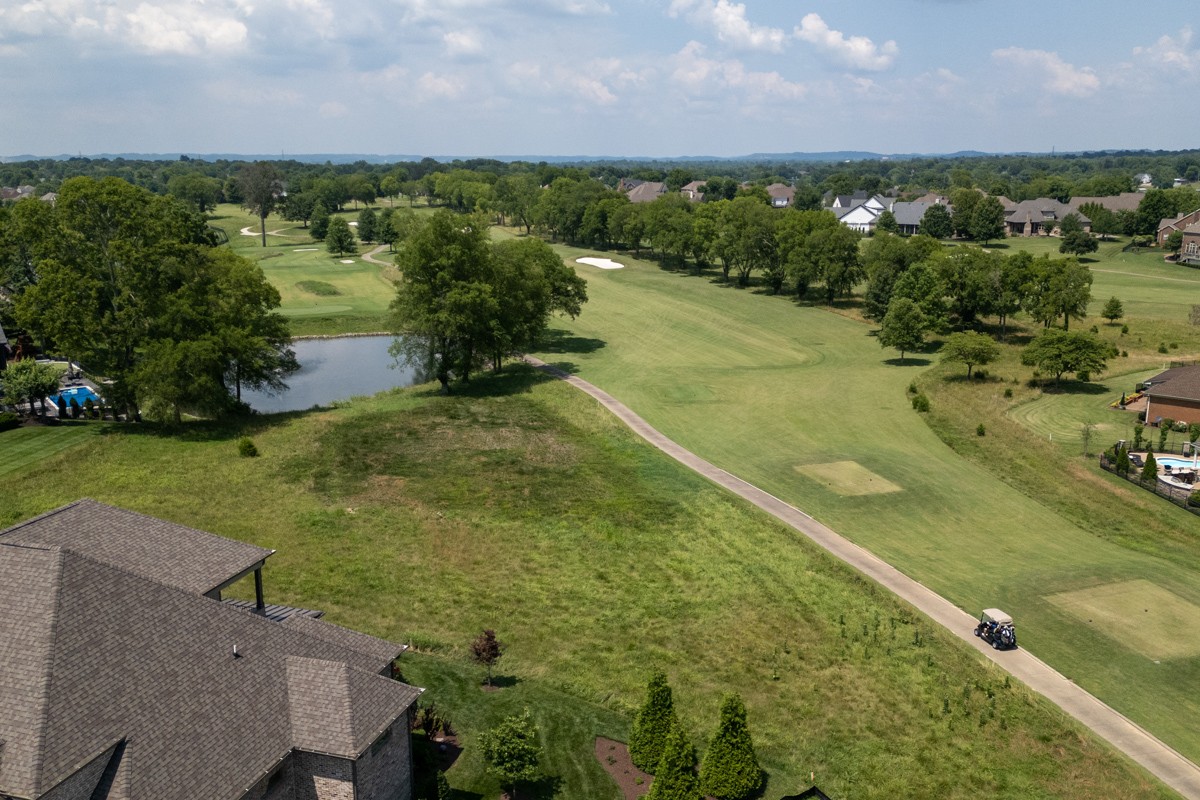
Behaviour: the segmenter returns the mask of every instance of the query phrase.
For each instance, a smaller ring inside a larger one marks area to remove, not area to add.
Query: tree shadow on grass
[[[1095,383],[1064,379],[1056,386],[1053,380],[1045,382],[1042,388],[1043,393],[1052,394],[1095,395],[1104,395],[1112,392],[1104,386]]]
[[[885,364],[896,366],[927,366],[932,363],[930,359],[907,356],[903,358],[893,358],[884,360]]]
[[[491,688],[495,689],[510,688],[517,685],[522,682],[518,677],[510,675],[493,675],[491,682]],[[489,688],[486,679],[483,684],[484,688]]]
[[[516,796],[522,800],[549,800],[558,796],[562,788],[563,780],[558,776],[544,776],[535,782],[523,784]]]
[[[466,383],[460,381],[451,384],[450,396],[467,397],[495,397],[529,393],[533,386],[555,380],[554,377],[522,362],[511,362],[504,365],[500,372],[493,371],[478,374]],[[551,364],[567,372],[572,372],[577,368],[568,362],[564,364]],[[437,394],[439,389],[433,388],[430,393]]]
[[[606,346],[606,341],[596,338],[575,336],[567,331],[556,329],[551,329],[544,334],[539,346],[541,352],[558,354],[565,353],[592,353]]]

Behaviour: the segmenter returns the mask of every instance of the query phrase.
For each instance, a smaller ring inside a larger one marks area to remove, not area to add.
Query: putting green
[[[858,496],[898,492],[902,490],[900,486],[876,474],[854,461],[840,461],[830,463],[799,465],[795,467],[796,471],[819,483],[827,489],[841,496]]]
[[[1121,644],[1155,661],[1200,656],[1200,640],[1195,631],[1196,620],[1200,618],[1200,608],[1170,592],[1145,580],[1132,580],[1047,596],[1050,603]]]

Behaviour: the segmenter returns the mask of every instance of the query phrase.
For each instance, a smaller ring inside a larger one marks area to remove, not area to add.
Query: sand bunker
[[[355,263],[353,259],[342,259],[339,263],[346,264],[351,264]]]
[[[1045,598],[1057,608],[1069,614],[1078,621],[1108,636],[1118,643],[1154,660],[1195,657],[1200,654],[1200,640],[1192,633],[1200,608],[1175,594],[1146,580],[1140,579],[1103,585],[1081,590],[1049,595]]]
[[[842,461],[833,463],[798,465],[795,468],[797,472],[819,483],[827,489],[841,496],[858,496],[899,492],[902,487],[872,472],[854,461]]]
[[[624,265],[607,258],[589,257],[576,258],[576,262],[590,265],[602,269],[607,270],[622,269]]]
[[[318,251],[320,248],[304,248],[294,249],[293,252],[305,252]]]

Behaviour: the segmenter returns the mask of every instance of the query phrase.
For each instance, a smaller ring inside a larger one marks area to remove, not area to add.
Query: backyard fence
[[[1195,514],[1200,515],[1200,507],[1189,505],[1190,490],[1172,486],[1161,481],[1156,478],[1152,480],[1142,480],[1140,469],[1134,468],[1128,473],[1123,472],[1117,468],[1116,459],[1108,452],[1100,454],[1100,466],[1105,470],[1158,495],[1181,507]]]

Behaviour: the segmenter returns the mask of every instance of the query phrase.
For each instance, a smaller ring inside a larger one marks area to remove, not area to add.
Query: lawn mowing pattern
[[[853,461],[832,462],[834,463],[798,465],[794,469],[841,496],[857,496],[898,492],[902,490],[900,486],[870,471]]]
[[[607,390],[680,445],[809,513],[964,608],[1002,607],[1020,620],[1023,643],[1069,677],[1192,758],[1200,758],[1200,733],[1188,721],[1200,712],[1200,699],[1184,687],[1200,681],[1200,659],[1173,661],[1168,670],[1082,626],[1043,597],[1101,582],[1148,579],[1192,602],[1200,602],[1200,576],[1193,565],[1168,562],[1096,537],[951,452],[908,405],[905,388],[924,366],[918,358],[909,366],[890,366],[868,327],[814,308],[797,308],[788,298],[759,296],[628,259],[626,270],[588,275],[590,303],[578,320],[560,326],[570,337],[604,343],[585,352],[547,353],[543,357]],[[906,491],[878,496],[842,497],[796,473],[795,464],[854,460],[879,476],[896,477]],[[723,413],[712,414],[712,404],[666,404],[645,386],[671,378],[712,386]],[[819,367],[793,346],[796,342],[820,352]],[[561,247],[567,261],[581,251]]]
[[[1104,634],[1154,660],[1195,657],[1200,654],[1200,639],[1193,634],[1200,615],[1200,608],[1143,579],[1105,585],[1049,596],[1047,600],[1069,613],[1082,623],[1095,626]]]
[[[1118,401],[1122,393],[1133,394],[1135,385],[1157,374],[1158,370],[1108,376],[1094,381],[1088,387],[1061,393],[1046,393],[1037,398],[1020,404],[1007,411],[1007,415],[1046,441],[1054,441],[1074,455],[1081,453],[1082,439],[1082,426],[1090,421],[1094,426],[1090,448],[1095,453],[1121,439],[1132,442],[1136,413],[1110,408],[1111,403]],[[1146,435],[1157,437],[1157,430],[1147,429]],[[1187,438],[1183,433],[1173,438]]]
[[[0,433],[0,476],[19,473],[83,442],[95,434],[98,426],[84,423],[63,423],[56,426],[35,426],[18,428]]]
[[[698,744],[713,730],[722,693],[737,690],[746,700],[758,751],[772,778],[767,796],[793,792],[811,773],[840,796],[1012,797],[1172,796],[1140,771],[937,628],[797,535],[652,450],[577,390],[515,366],[454,396],[441,397],[430,387],[393,392],[326,411],[273,416],[238,427],[190,426],[182,438],[160,436],[150,427],[123,428],[86,452],[90,469],[47,476],[35,468],[0,499],[0,522],[11,522],[85,495],[277,549],[264,578],[271,601],[325,609],[329,619],[464,663],[467,643],[484,627],[494,627],[508,648],[497,672],[520,679],[515,689],[560,689],[559,702],[533,691],[524,697],[550,725],[546,736],[570,739],[573,759],[594,760],[583,730],[623,738],[617,723],[568,700],[586,700],[629,718],[654,667],[670,674],[682,718]],[[495,713],[459,666],[446,691],[467,744]],[[495,788],[465,763],[448,776],[456,788],[494,794]],[[563,772],[563,797],[592,797],[582,766]],[[439,669],[409,675],[439,703]],[[262,456],[237,458],[236,441],[252,435]]]

